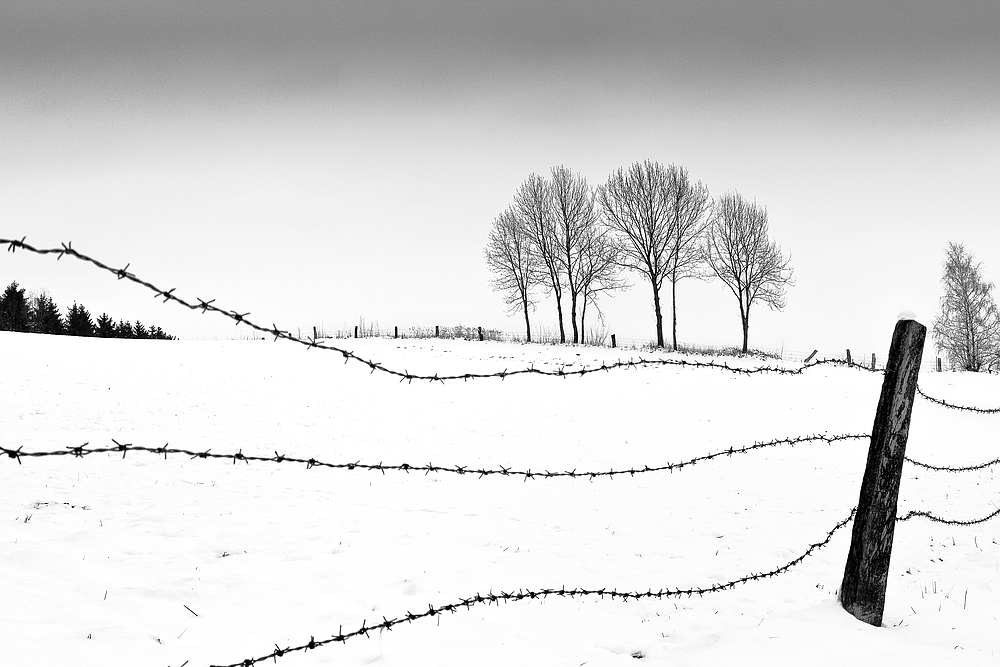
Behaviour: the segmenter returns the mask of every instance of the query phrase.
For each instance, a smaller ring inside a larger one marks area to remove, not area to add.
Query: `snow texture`
[[[709,585],[782,566],[819,540],[856,505],[867,452],[866,440],[767,448],[667,472],[598,479],[533,479],[351,470],[131,453],[0,460],[0,654],[4,665],[228,665],[352,629],[483,593],[567,586],[639,591]],[[868,433],[883,378],[857,369],[823,365],[796,376],[738,375],[715,369],[651,367],[564,378],[532,376],[450,383],[400,382],[332,354],[269,341],[225,342],[103,340],[0,333],[0,446],[31,451],[121,443],[350,461],[585,471],[659,465],[758,441],[814,433]],[[284,667],[323,665],[665,666],[878,664],[888,666],[997,665],[1000,654],[1000,519],[966,528],[916,519],[897,525],[883,628],[868,627],[843,611],[836,600],[850,539],[850,526],[836,533],[830,544],[785,574],[702,597],[631,601],[557,598],[473,607],[276,659]],[[639,353],[598,348],[423,340],[358,340],[351,348],[387,366],[432,373],[591,366]],[[967,465],[997,458],[997,416],[960,413],[917,399],[906,454],[933,464]],[[905,467],[898,513],[922,509],[957,520],[985,516],[1000,503],[996,467],[969,473],[931,472]],[[919,381],[928,394],[983,407],[1000,405],[996,376],[928,372]],[[745,367],[773,362],[727,359]]]

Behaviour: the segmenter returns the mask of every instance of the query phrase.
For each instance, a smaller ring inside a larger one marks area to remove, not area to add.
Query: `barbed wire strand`
[[[349,350],[321,342],[315,338],[302,338],[280,329],[274,324],[269,327],[258,324],[248,318],[251,313],[224,309],[215,305],[215,299],[204,300],[196,297],[197,303],[192,303],[174,294],[176,288],[164,290],[128,271],[130,264],[120,269],[116,269],[73,248],[71,242],[61,244],[60,248],[37,248],[25,242],[25,236],[21,240],[0,238],[0,245],[6,244],[10,253],[19,249],[40,255],[56,254],[57,260],[68,255],[112,274],[120,280],[124,279],[141,286],[153,292],[155,298],[161,298],[166,302],[171,301],[195,311],[216,313],[264,334],[304,345],[308,348],[317,348],[341,354],[346,362],[353,360],[368,366],[373,374],[377,370],[400,378],[400,382],[418,380],[437,381],[464,380],[488,378],[498,378],[502,380],[512,376],[527,374],[562,377],[577,376],[616,369],[646,366],[688,366],[720,369],[740,374],[773,373],[788,375],[800,375],[805,369],[828,364],[853,366],[869,370],[864,365],[850,363],[839,359],[824,359],[793,369],[770,366],[749,369],[731,366],[727,363],[705,362],[695,360],[657,359],[621,360],[592,367],[568,371],[564,365],[557,370],[546,370],[533,367],[490,373],[465,373],[449,375],[427,375],[415,374],[386,367],[375,361],[361,357]]]
[[[965,520],[945,519],[927,511],[919,511],[911,510],[905,516],[897,517],[897,521],[901,522],[910,520],[914,518],[924,518],[934,522],[950,525],[965,526],[970,526],[984,523],[1000,515],[1000,509],[996,509],[995,511],[983,517],[977,519]]]
[[[353,470],[388,471],[449,473],[482,477],[491,475],[521,477],[528,479],[564,477],[586,479],[678,470],[723,456],[728,457],[770,447],[820,441],[828,444],[855,439],[869,439],[871,434],[841,434],[835,435],[817,434],[776,439],[742,447],[726,449],[663,465],[602,471],[579,471],[517,470],[510,467],[491,469],[457,465],[445,466],[430,463],[423,465],[352,462],[330,463],[313,458],[290,457],[275,452],[274,456],[243,454],[242,449],[234,453],[191,450],[177,447],[171,448],[168,443],[161,447],[153,447],[122,443],[112,438],[113,446],[89,448],[90,442],[58,450],[27,451],[0,446],[0,454],[16,460],[20,464],[23,457],[33,458],[67,456],[80,457],[98,454],[122,453],[122,460],[129,451],[166,456],[170,454],[186,455],[192,459],[223,459],[232,461],[298,464],[305,464],[308,470],[314,467]],[[906,462],[931,471],[954,472],[965,472],[981,470],[1000,464],[1000,458],[979,464],[964,466],[942,466],[925,463],[905,456]]]
[[[603,589],[565,588],[555,589],[523,590],[475,595],[457,602],[436,607],[428,604],[428,610],[416,614],[408,612],[403,616],[392,619],[383,618],[383,622],[371,625],[364,620],[360,629],[344,633],[341,625],[337,635],[321,640],[311,636],[309,643],[281,648],[276,643],[275,650],[268,654],[225,665],[212,665],[212,667],[249,667],[272,658],[276,662],[277,658],[299,651],[305,651],[363,635],[370,637],[369,632],[376,630],[391,630],[394,626],[448,612],[454,613],[463,608],[467,609],[478,604],[498,604],[526,600],[545,599],[550,596],[567,597],[573,598],[590,596],[605,597],[626,601],[630,600],[691,597],[724,591],[749,582],[775,577],[793,568],[831,541],[835,533],[848,524],[857,512],[855,507],[846,518],[836,524],[821,541],[810,545],[805,552],[783,565],[767,572],[753,573],[728,582],[684,589],[663,588],[657,591],[622,591]]]
[[[497,604],[526,600],[545,599],[550,596],[577,598],[589,596],[608,597],[625,601],[632,600],[692,597],[724,591],[750,582],[775,577],[788,571],[828,544],[836,533],[847,525],[854,517],[857,510],[855,506],[846,518],[836,524],[821,541],[810,545],[805,552],[783,565],[766,572],[752,573],[728,582],[699,587],[640,591],[622,591],[603,589],[566,588],[533,590],[480,594],[438,607],[428,604],[428,610],[417,614],[408,612],[403,616],[392,619],[383,616],[383,622],[370,625],[364,619],[360,629],[345,633],[341,625],[338,634],[323,640],[316,640],[314,634],[306,644],[282,648],[277,644],[271,653],[233,663],[214,665],[210,667],[251,667],[272,658],[276,664],[277,658],[300,651],[305,651],[340,642],[345,643],[349,639],[363,635],[370,638],[370,631],[392,630],[394,626],[448,612],[453,613],[463,608],[467,609],[478,604]],[[969,526],[985,522],[1000,515],[999,509],[983,518],[971,520],[953,520],[943,519],[925,511],[910,511],[904,516],[897,516],[896,521],[903,522],[916,518],[925,518],[935,522],[953,525]]]
[[[914,465],[932,471],[955,472],[965,472],[982,470],[1000,464],[1000,458],[989,461],[983,463],[966,466],[940,466],[917,461],[906,457],[905,460]]]
[[[522,477],[525,481],[529,479],[566,477],[588,479],[678,470],[720,457],[746,453],[765,448],[819,441],[831,444],[840,441],[871,438],[869,434],[847,434],[833,435],[818,434],[777,439],[737,448],[722,450],[663,465],[602,471],[577,471],[519,470],[502,466],[497,469],[477,468],[469,466],[443,466],[430,463],[423,465],[350,462],[332,463],[321,461],[314,458],[288,457],[275,452],[275,456],[264,456],[243,454],[241,449],[234,453],[220,453],[209,450],[201,451],[169,447],[169,443],[161,447],[138,446],[130,443],[120,443],[112,438],[113,446],[88,448],[90,443],[49,451],[26,451],[0,446],[0,453],[21,463],[21,458],[64,456],[82,457],[96,454],[121,453],[123,460],[128,452],[139,452],[166,456],[170,454],[186,455],[193,459],[222,459],[236,461],[299,464],[305,464],[309,470],[314,467],[354,470],[388,471],[450,473],[462,475],[476,475],[480,477],[493,475]]]
[[[965,406],[953,404],[944,400],[928,395],[917,386],[917,392],[925,399],[948,408],[963,411],[969,411],[984,414],[995,414],[1000,413],[1000,408],[982,408],[971,406]]]

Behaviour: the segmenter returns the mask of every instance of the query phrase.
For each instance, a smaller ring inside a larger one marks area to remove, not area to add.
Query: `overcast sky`
[[[772,236],[792,258],[796,281],[780,314],[759,305],[751,314],[750,344],[764,348],[885,351],[897,313],[908,308],[929,326],[937,308],[946,242],[960,241],[982,261],[987,279],[1000,280],[1000,218],[996,192],[1000,170],[1000,3],[990,2],[291,2],[31,2],[0,2],[0,235],[47,247],[64,242],[189,298],[202,297],[286,329],[352,326],[362,317],[384,327],[464,323],[518,331],[521,319],[506,316],[500,296],[491,292],[482,253],[492,221],[527,176],[563,163],[600,185],[612,170],[646,158],[685,166],[716,195],[735,190],[767,207]],[[64,308],[77,299],[94,312],[153,323],[185,338],[235,335],[232,323],[155,302],[147,293],[76,262],[5,252],[0,259],[0,282],[47,289]],[[679,284],[680,339],[709,345],[741,343],[737,302],[720,282]],[[655,338],[649,286],[635,275],[631,292],[601,302],[609,330],[629,338]],[[534,321],[555,329],[555,305],[542,300]]]

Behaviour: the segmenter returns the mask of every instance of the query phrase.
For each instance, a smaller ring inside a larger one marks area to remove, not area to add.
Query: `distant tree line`
[[[110,315],[102,313],[95,321],[86,307],[74,302],[63,315],[51,297],[44,290],[37,294],[26,296],[24,288],[19,287],[18,282],[11,282],[0,297],[0,330],[7,331],[113,338],[152,339],[170,340],[176,338],[164,332],[159,326],[145,325],[138,320],[133,323],[121,319],[116,323]]]
[[[743,352],[747,352],[751,305],[762,302],[775,310],[784,309],[786,288],[793,285],[791,264],[768,234],[767,209],[737,193],[726,193],[714,201],[704,183],[692,181],[686,168],[647,160],[613,172],[604,184],[592,189],[585,178],[564,166],[551,168],[549,179],[532,173],[515,193],[513,203],[494,220],[485,250],[487,264],[493,274],[493,290],[501,292],[511,312],[523,313],[528,342],[531,338],[530,313],[535,310],[537,289],[555,298],[560,342],[567,342],[565,319],[567,307],[573,343],[583,342],[587,309],[589,305],[604,319],[596,301],[599,294],[629,288],[623,272],[638,274],[651,288],[657,347],[665,346],[661,292],[665,282],[670,284],[672,307],[672,345],[677,350],[677,284],[685,278],[721,279],[738,301],[743,339]]]

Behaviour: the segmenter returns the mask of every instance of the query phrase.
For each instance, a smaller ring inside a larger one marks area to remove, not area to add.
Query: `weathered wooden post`
[[[940,357],[936,357],[936,368],[937,372],[941,372],[942,370],[942,366]]]
[[[398,326],[394,326],[394,339],[398,338]]]
[[[846,352],[846,357],[848,365],[852,365],[852,360],[851,353],[849,349],[847,349]]]
[[[314,324],[313,329],[313,340],[315,340],[318,338],[316,326]]]
[[[435,327],[435,338],[439,337],[439,327],[437,324]]]
[[[611,334],[611,346],[612,348],[616,348],[616,336],[615,334]]]
[[[871,370],[875,370],[876,366],[876,357],[875,353],[872,353],[871,368]]]
[[[805,359],[804,363],[807,364],[814,358],[818,351],[814,349],[812,353]]]
[[[480,342],[483,342],[484,340],[483,328],[481,326],[479,327],[478,328],[478,337]]]
[[[354,338],[357,339],[358,337],[358,329],[359,329],[358,325],[355,325],[354,330]]]
[[[901,319],[896,324],[886,365],[884,380],[872,431],[869,451],[853,528],[852,539],[840,592],[840,602],[845,609],[860,620],[875,626],[881,626],[896,516],[899,488],[911,415],[927,328],[913,319]]]

